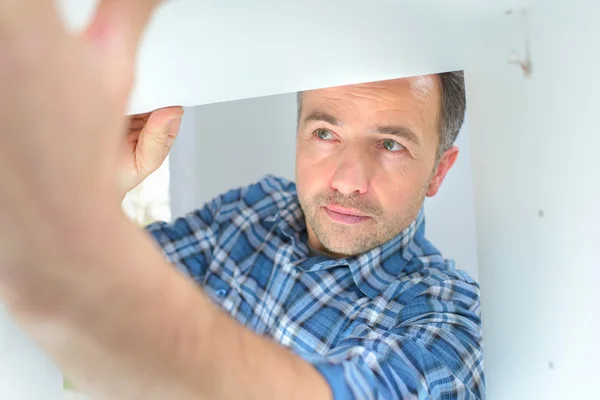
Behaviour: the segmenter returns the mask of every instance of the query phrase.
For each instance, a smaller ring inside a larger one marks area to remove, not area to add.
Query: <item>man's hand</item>
[[[138,185],[153,172],[159,168],[165,160],[178,133],[183,113],[183,107],[167,107],[148,113],[130,116],[128,131],[123,148],[123,154],[119,166],[118,185],[121,200],[127,193]]]
[[[51,357],[78,387],[95,399],[153,400],[309,398],[331,399],[326,381],[314,368],[282,347],[242,327],[219,310],[189,280],[169,266],[150,238],[126,218],[115,199],[127,187],[116,185],[128,122],[124,117],[132,84],[136,45],[157,0],[104,0],[89,30],[81,36],[73,36],[66,31],[51,0],[0,0],[0,298],[21,326]],[[157,161],[164,157],[165,149],[158,147]]]
[[[115,200],[121,190],[116,182],[127,122],[124,117],[132,85],[138,41],[158,0],[105,0],[100,3],[95,19],[86,32],[78,37],[68,33],[51,0],[1,0],[0,6],[0,160],[0,295],[12,299],[19,297],[23,300],[32,294],[32,286],[53,287],[42,283],[56,280],[69,274],[67,266],[79,265],[93,253],[101,251],[101,242],[112,234],[111,230],[123,216]],[[48,294],[41,290],[36,295],[42,297],[57,294],[48,289]]]

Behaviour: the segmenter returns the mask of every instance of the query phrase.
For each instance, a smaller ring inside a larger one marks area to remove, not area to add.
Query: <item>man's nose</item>
[[[361,157],[361,152],[354,150],[345,150],[341,157],[331,181],[331,187],[345,196],[350,196],[354,194],[361,195],[367,193],[369,182],[367,161],[365,157]]]

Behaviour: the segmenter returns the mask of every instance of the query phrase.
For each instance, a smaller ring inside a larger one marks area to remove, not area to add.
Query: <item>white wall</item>
[[[186,109],[181,131],[171,154],[171,191],[173,216],[175,217],[199,207],[207,201],[231,188],[246,185],[261,178],[268,173],[294,180],[295,156],[296,108],[296,93],[286,94],[200,106]],[[478,275],[470,167],[468,134],[467,129],[462,129],[457,143],[462,149],[455,168],[450,172],[439,195],[426,201],[427,235],[446,257],[454,259],[460,269],[466,271],[476,279]]]
[[[30,400],[39,399],[58,400],[63,398],[63,382],[61,373],[27,336],[23,332],[16,324],[0,302],[0,399],[13,400]]]
[[[597,161],[600,144],[599,110],[600,106],[600,48],[597,41],[600,36],[600,3],[594,0],[553,2],[538,0],[529,11],[533,73],[530,79],[524,79],[519,68],[507,64],[508,55],[514,50],[522,51],[525,42],[521,25],[515,24],[466,70],[478,240],[479,271],[482,290],[486,376],[489,400],[572,399],[600,399],[597,382],[600,375],[600,252],[600,168]]]

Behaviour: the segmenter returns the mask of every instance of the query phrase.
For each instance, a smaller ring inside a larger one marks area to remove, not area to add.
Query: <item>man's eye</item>
[[[404,150],[405,147],[399,143],[391,139],[387,139],[382,142],[382,147],[387,150],[392,152],[396,152]]]
[[[331,140],[334,138],[332,133],[329,131],[325,129],[318,129],[315,133],[317,137],[323,140]]]

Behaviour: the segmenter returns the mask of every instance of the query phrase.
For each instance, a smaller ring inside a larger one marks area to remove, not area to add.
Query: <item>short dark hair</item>
[[[442,156],[444,152],[452,147],[464,122],[466,110],[466,95],[464,75],[464,71],[455,71],[451,72],[441,73],[437,75],[440,81],[441,93],[441,106],[439,122],[440,140],[438,146],[438,159]]]
[[[445,151],[452,147],[464,122],[466,107],[466,96],[464,76],[463,70],[437,74],[440,83],[441,93],[441,105],[439,122],[439,129],[440,137],[437,154],[437,160],[439,160]],[[300,122],[302,107],[302,92],[297,92],[298,125]]]

